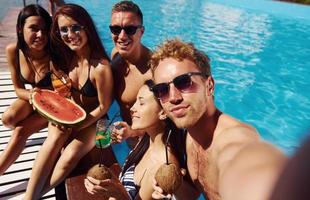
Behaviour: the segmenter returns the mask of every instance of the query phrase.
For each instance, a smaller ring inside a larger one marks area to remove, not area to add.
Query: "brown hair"
[[[86,10],[82,7],[78,5],[74,4],[69,4],[69,3],[59,8],[59,9],[55,14],[53,18],[53,23],[51,33],[51,43],[53,52],[57,52],[59,54],[54,54],[54,60],[59,61],[65,59],[66,61],[61,63],[59,62],[57,63],[59,67],[68,66],[70,63],[72,58],[75,53],[68,47],[64,43],[60,35],[58,24],[58,18],[61,14],[69,17],[73,19],[78,22],[82,26],[83,26],[85,31],[88,38],[88,42],[91,53],[91,59],[100,59],[103,57],[110,60],[104,48],[97,31],[94,23],[91,17]],[[62,69],[65,70],[67,69]]]
[[[121,1],[117,3],[112,7],[112,14],[118,12],[131,12],[135,14],[139,17],[142,26],[143,22],[143,15],[138,5],[131,1]]]
[[[183,61],[181,60],[187,59],[195,63],[200,71],[209,76],[211,75],[211,71],[210,60],[208,56],[203,52],[197,49],[193,44],[194,43],[187,43],[182,41],[178,39],[172,39],[166,41],[157,47],[157,48],[153,53],[149,62],[150,67],[154,76],[154,72],[158,65],[160,61],[165,59],[166,58],[173,58],[178,60],[179,61]]]

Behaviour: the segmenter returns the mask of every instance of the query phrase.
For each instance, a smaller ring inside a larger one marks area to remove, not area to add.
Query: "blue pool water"
[[[212,72],[215,78],[216,90],[216,105],[223,111],[255,126],[263,138],[276,145],[288,154],[292,154],[309,132],[310,124],[310,30],[310,7],[301,5],[270,1],[220,0],[201,1],[195,0],[191,1],[181,0],[163,0],[149,1],[137,0],[136,2],[141,8],[144,14],[144,24],[146,29],[143,39],[143,43],[152,49],[159,43],[168,38],[179,37],[187,41],[191,41],[208,54],[212,60]],[[111,52],[113,45],[108,28],[111,8],[116,1],[108,0],[103,1],[93,0],[87,1],[75,0],[70,2],[77,3],[85,7],[90,13],[95,21],[107,51]],[[125,147],[117,147],[118,154],[122,154],[122,160],[126,153],[122,153]],[[110,112],[114,113],[118,106],[114,105]]]

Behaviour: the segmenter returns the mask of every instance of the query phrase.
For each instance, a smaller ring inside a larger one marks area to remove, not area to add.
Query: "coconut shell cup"
[[[155,175],[155,179],[158,184],[163,190],[165,194],[173,194],[181,185],[183,181],[183,177],[181,173],[180,168],[175,165],[176,164],[163,164],[157,171]]]
[[[98,180],[102,180],[111,179],[112,177],[112,173],[111,173],[109,168],[106,167],[102,164],[97,164],[95,165],[91,168],[88,170],[87,175],[88,176],[89,176]]]

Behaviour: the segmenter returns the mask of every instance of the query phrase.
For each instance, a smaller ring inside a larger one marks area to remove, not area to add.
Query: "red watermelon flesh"
[[[68,99],[61,96],[55,92],[50,90],[43,90],[43,89],[33,93],[32,97],[32,101],[34,106],[38,111],[40,113],[49,119],[57,123],[65,125],[72,125],[77,123],[85,119],[86,115],[85,111],[78,105],[72,101]]]

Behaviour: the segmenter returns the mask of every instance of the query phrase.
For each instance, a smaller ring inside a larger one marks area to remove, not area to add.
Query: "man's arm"
[[[243,126],[239,126],[225,130],[218,139],[224,141],[220,147],[217,156],[217,163],[219,171],[219,191],[220,195],[223,200],[249,200],[247,199],[256,200],[264,200],[269,198],[275,183],[287,159],[285,155],[277,149],[271,145],[258,139],[255,130],[249,127]]]

